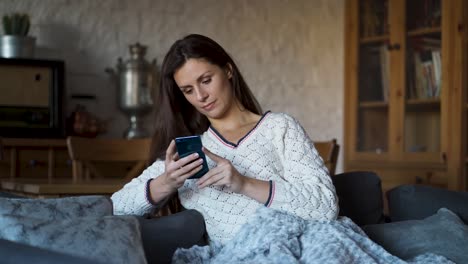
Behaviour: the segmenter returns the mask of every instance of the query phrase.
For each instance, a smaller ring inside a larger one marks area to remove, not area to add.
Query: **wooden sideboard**
[[[65,180],[73,178],[72,163],[67,147],[66,139],[39,139],[17,138],[0,138],[0,146],[2,146],[0,162],[0,180],[29,179],[41,179],[53,184],[54,180]],[[132,162],[120,161],[116,162],[102,162],[96,165],[105,175],[114,175],[113,178],[124,177],[132,167]],[[125,139],[114,139],[109,141],[111,141],[120,146],[120,141],[128,141]],[[97,143],[103,140],[96,140]]]
[[[121,180],[114,180],[94,182],[74,183],[71,180],[67,181],[56,181],[51,183],[41,180],[30,180],[32,179],[24,180],[17,179],[12,181],[8,180],[1,181],[0,185],[0,189],[7,192],[24,196],[36,198],[50,198],[74,196],[85,195],[105,195],[109,196],[123,187],[125,183]]]
[[[135,161],[128,161],[119,157],[132,155],[122,155],[123,151],[131,153],[129,145],[140,143],[137,149],[149,151],[149,141],[143,140],[144,148],[141,144],[141,140],[129,141],[125,139],[99,139],[87,144],[82,155],[86,155],[89,147],[90,157],[99,153],[103,158],[93,167],[103,173],[97,177],[77,180],[73,175],[73,163],[69,153],[67,139],[38,139],[16,138],[0,138],[0,190],[31,197],[58,197],[78,195],[110,195],[121,188],[127,182],[132,179],[128,177],[129,172],[133,172],[132,176],[140,174],[135,169]],[[102,145],[111,146],[113,153],[102,151]],[[143,170],[145,166],[139,166],[137,170]]]
[[[71,177],[71,162],[68,155],[66,139],[39,139],[17,138],[1,138],[2,154],[2,166],[0,169],[0,178],[8,178],[12,180],[16,178],[45,178],[51,183],[53,179],[58,174],[66,174],[60,176],[67,177]]]

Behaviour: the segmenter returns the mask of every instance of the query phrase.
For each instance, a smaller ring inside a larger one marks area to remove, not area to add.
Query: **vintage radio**
[[[63,95],[64,89],[64,61],[48,60],[24,59],[12,59],[0,58],[0,137],[10,137],[51,138],[64,137]]]

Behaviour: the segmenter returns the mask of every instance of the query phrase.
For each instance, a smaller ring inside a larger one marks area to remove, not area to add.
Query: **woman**
[[[177,191],[183,207],[201,212],[205,219],[209,239],[223,243],[229,240],[259,207],[264,206],[286,211],[307,219],[336,219],[338,210],[336,194],[327,170],[308,136],[298,122],[287,114],[267,112],[263,114],[256,100],[249,89],[235,63],[221,46],[209,38],[199,35],[190,35],[173,43],[163,62],[156,120],[156,133],[153,139],[152,156],[154,163],[139,176],[126,185],[112,196],[115,214],[144,214],[164,204],[168,197]],[[179,159],[174,142],[175,137],[200,134],[210,170],[199,180],[187,179],[201,169],[202,159],[195,154]]]

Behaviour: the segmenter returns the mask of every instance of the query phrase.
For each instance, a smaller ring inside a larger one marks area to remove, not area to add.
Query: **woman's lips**
[[[210,103],[202,107],[204,110],[209,111],[210,111],[214,108],[215,102],[211,102],[213,103]]]

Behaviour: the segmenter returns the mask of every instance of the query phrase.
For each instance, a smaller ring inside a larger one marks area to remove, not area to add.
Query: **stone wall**
[[[177,39],[189,33],[200,33],[211,37],[220,43],[233,56],[254,93],[265,110],[286,112],[296,117],[301,122],[313,140],[336,138],[343,145],[343,70],[344,0],[194,0],[190,1],[182,0],[78,0],[0,0],[0,15],[16,11],[31,13],[32,24],[31,35],[36,36],[38,43],[36,58],[62,59],[66,61],[66,80],[67,116],[77,103],[85,105],[88,109],[109,122],[109,130],[103,137],[120,137],[127,126],[127,118],[117,110],[116,92],[103,69],[115,66],[118,57],[128,58],[128,45],[138,42],[148,46],[147,60],[156,58],[159,64],[171,44]],[[76,93],[96,95],[96,100],[71,99],[71,95]]]

